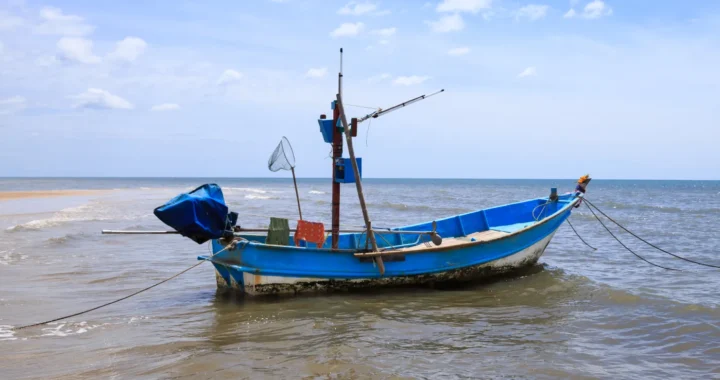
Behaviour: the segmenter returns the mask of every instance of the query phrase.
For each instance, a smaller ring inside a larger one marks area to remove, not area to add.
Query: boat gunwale
[[[445,247],[439,246],[435,246],[417,250],[409,251],[396,250],[375,252],[359,253],[355,253],[354,256],[359,258],[364,257],[373,257],[386,255],[411,254],[430,252],[439,252],[470,247],[473,246],[491,243],[512,237],[531,230],[548,222],[556,218],[566,211],[572,206],[578,202],[579,198],[576,198],[571,201],[568,201],[566,205],[551,215],[535,223],[528,227],[523,228],[508,234],[485,240],[471,241]]]
[[[557,200],[554,202],[562,202],[567,204],[554,213],[528,227],[523,228],[508,234],[485,240],[470,241],[446,247],[438,246],[434,246],[423,249],[408,251],[404,251],[397,249],[393,249],[374,252],[362,252],[356,249],[311,248],[288,245],[275,245],[246,240],[242,245],[250,245],[257,249],[264,250],[266,249],[280,251],[288,250],[292,251],[299,250],[303,251],[312,250],[318,252],[351,253],[357,258],[396,255],[412,254],[432,252],[439,252],[465,248],[495,242],[504,239],[510,238],[533,229],[546,223],[556,218],[560,215],[579,202],[580,198],[576,197],[569,200]],[[535,200],[541,200],[547,198],[535,198],[509,204],[517,204]],[[454,216],[443,218],[441,219],[446,219],[465,214],[459,214]],[[481,209],[472,212],[475,212],[488,209]],[[572,195],[572,193],[566,193],[565,195]],[[417,245],[412,245],[408,247],[413,247]],[[201,259],[202,256],[197,259]]]

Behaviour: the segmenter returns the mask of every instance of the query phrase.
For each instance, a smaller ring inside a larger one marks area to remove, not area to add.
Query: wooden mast
[[[338,248],[340,224],[340,194],[341,184],[336,181],[336,161],[342,158],[343,148],[342,134],[337,127],[339,120],[339,109],[336,105],[333,109],[333,127],[332,125],[333,134],[332,151],[333,149],[332,162],[332,224],[331,228],[332,244],[333,250]],[[340,52],[340,69],[338,79],[338,93],[342,92],[342,55],[343,51],[341,47]]]

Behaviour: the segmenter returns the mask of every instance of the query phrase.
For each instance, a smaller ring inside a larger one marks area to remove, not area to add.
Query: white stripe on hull
[[[544,252],[555,232],[527,248],[504,258],[476,266],[431,274],[410,276],[364,279],[337,279],[285,277],[256,275],[244,272],[243,277],[245,284],[244,288],[233,280],[229,284],[216,272],[219,287],[227,287],[241,290],[250,295],[275,294],[294,294],[306,292],[312,292],[384,286],[422,284],[457,280],[461,281],[476,280],[510,271],[535,264]]]

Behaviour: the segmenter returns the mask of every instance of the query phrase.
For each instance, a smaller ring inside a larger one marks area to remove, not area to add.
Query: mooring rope
[[[628,233],[639,240],[652,247],[662,252],[682,260],[699,265],[714,268],[720,269],[720,266],[716,265],[699,262],[694,260],[683,257],[665,250],[653,244],[637,235],[613,219],[606,214],[591,202],[589,200],[585,199],[586,202],[609,220]]]
[[[594,250],[596,250],[598,249],[592,246],[583,239],[578,232],[571,223],[569,219],[569,218],[565,220],[571,228],[575,234],[585,245]]]
[[[539,221],[539,219],[542,215],[545,210],[545,209],[549,203],[553,202],[551,201],[549,201],[542,204],[538,205],[533,209],[531,213],[535,221]],[[535,212],[539,207],[543,207],[538,216],[535,216]]]
[[[664,269],[668,270],[677,271],[682,271],[679,269],[671,268],[660,265],[652,262],[646,259],[632,250],[628,247],[617,237],[612,232],[595,213],[590,205],[586,203],[586,205],[593,215],[600,223],[611,236],[627,250],[640,259],[651,265]]]
[[[223,252],[231,247],[237,245],[235,240],[224,248],[211,256],[188,268],[174,275],[155,284],[135,292],[129,295],[93,308],[69,315],[38,323],[11,328],[11,330],[19,330],[44,325],[88,313],[119,302],[144,292],[158,286],[179,276],[210,260],[214,256]]]

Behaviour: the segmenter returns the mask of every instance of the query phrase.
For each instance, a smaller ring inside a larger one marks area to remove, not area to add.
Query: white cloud
[[[75,108],[101,109],[132,109],[135,107],[126,100],[118,96],[112,94],[105,90],[94,88],[90,88],[85,92],[70,98],[77,100],[76,101]]]
[[[464,55],[470,52],[470,48],[466,47],[457,47],[459,48],[454,48],[449,50],[448,53],[449,55],[454,56],[459,56]]]
[[[331,36],[335,38],[340,37],[349,37],[356,36],[364,29],[364,25],[361,21],[356,23],[344,23],[330,33]]]
[[[477,13],[482,10],[491,8],[492,4],[492,0],[443,0],[443,2],[439,4],[436,9],[439,12],[466,12]]]
[[[40,18],[45,21],[36,28],[36,32],[42,34],[73,36],[84,36],[90,34],[94,31],[94,27],[85,23],[83,18],[79,16],[64,14],[60,8],[45,7],[40,10]]]
[[[523,78],[532,76],[536,76],[537,72],[535,67],[527,67],[527,68],[523,70],[519,75],[518,73],[518,78]]]
[[[350,15],[354,16],[367,15],[379,16],[386,15],[392,13],[388,10],[378,10],[378,5],[373,3],[369,2],[360,3],[352,1],[347,3],[343,8],[339,9],[337,13],[341,15]]]
[[[397,29],[394,27],[390,27],[392,28],[377,29],[372,31],[371,33],[377,35],[384,37],[388,37],[392,36],[396,33]]]
[[[11,30],[23,25],[24,21],[22,18],[15,16],[3,11],[0,11],[0,30]]]
[[[340,9],[337,13],[343,15],[353,15],[357,16],[372,12],[377,9],[377,5],[372,3],[367,2],[363,3],[350,2]]]
[[[169,111],[181,109],[179,105],[174,103],[165,103],[157,105],[151,107],[150,111]]]
[[[10,114],[21,110],[26,107],[26,99],[21,96],[15,96],[5,99],[0,99],[0,115]]]
[[[373,82],[374,83],[386,80],[387,79],[391,78],[391,75],[387,73],[383,73],[383,74],[376,75],[369,78],[368,79],[369,82]]]
[[[535,21],[545,17],[550,6],[546,5],[529,4],[520,8],[517,13],[517,18],[521,18],[525,17],[532,21]]]
[[[605,4],[605,2],[601,0],[595,0],[585,5],[581,13],[576,12],[574,9],[570,9],[567,13],[564,14],[564,18],[568,18],[581,17],[587,19],[596,19],[605,16],[610,16],[613,12],[611,8]],[[576,1],[570,5],[573,6],[577,4],[577,1]]]
[[[108,57],[111,59],[116,60],[131,62],[135,61],[147,48],[147,43],[142,39],[135,37],[126,37],[126,38],[118,42],[114,51],[110,53]]]
[[[38,57],[35,61],[35,64],[41,67],[48,67],[53,66],[59,63],[60,62],[56,56],[52,55],[46,55]]]
[[[101,62],[101,58],[93,54],[92,50],[93,46],[93,42],[87,39],[70,37],[63,37],[58,41],[56,45],[60,52],[61,57],[68,60],[72,60],[86,64],[93,64]]]
[[[1,100],[0,101],[0,105],[9,105],[25,103],[26,99],[24,97],[20,96],[14,96],[9,98]]]
[[[382,45],[386,45],[390,43],[390,41],[388,40],[380,40],[378,43]]]
[[[427,76],[398,76],[393,82],[394,84],[399,85],[403,85],[407,86],[420,84],[424,82],[429,79],[431,78]]]
[[[613,14],[612,13],[612,9],[608,6],[601,0],[596,0],[587,4],[584,8],[582,16],[588,19],[594,19]]]
[[[223,73],[219,78],[217,82],[218,85],[224,85],[239,81],[243,76],[243,74],[237,71],[229,69],[228,69],[223,72]]]
[[[464,27],[464,23],[462,18],[458,13],[453,15],[445,16],[436,21],[428,22],[427,23],[431,28],[434,32],[443,33],[457,31],[461,31]]]
[[[327,68],[322,67],[324,68],[312,68],[307,71],[306,76],[306,77],[313,78],[320,78],[324,77],[327,73]]]

